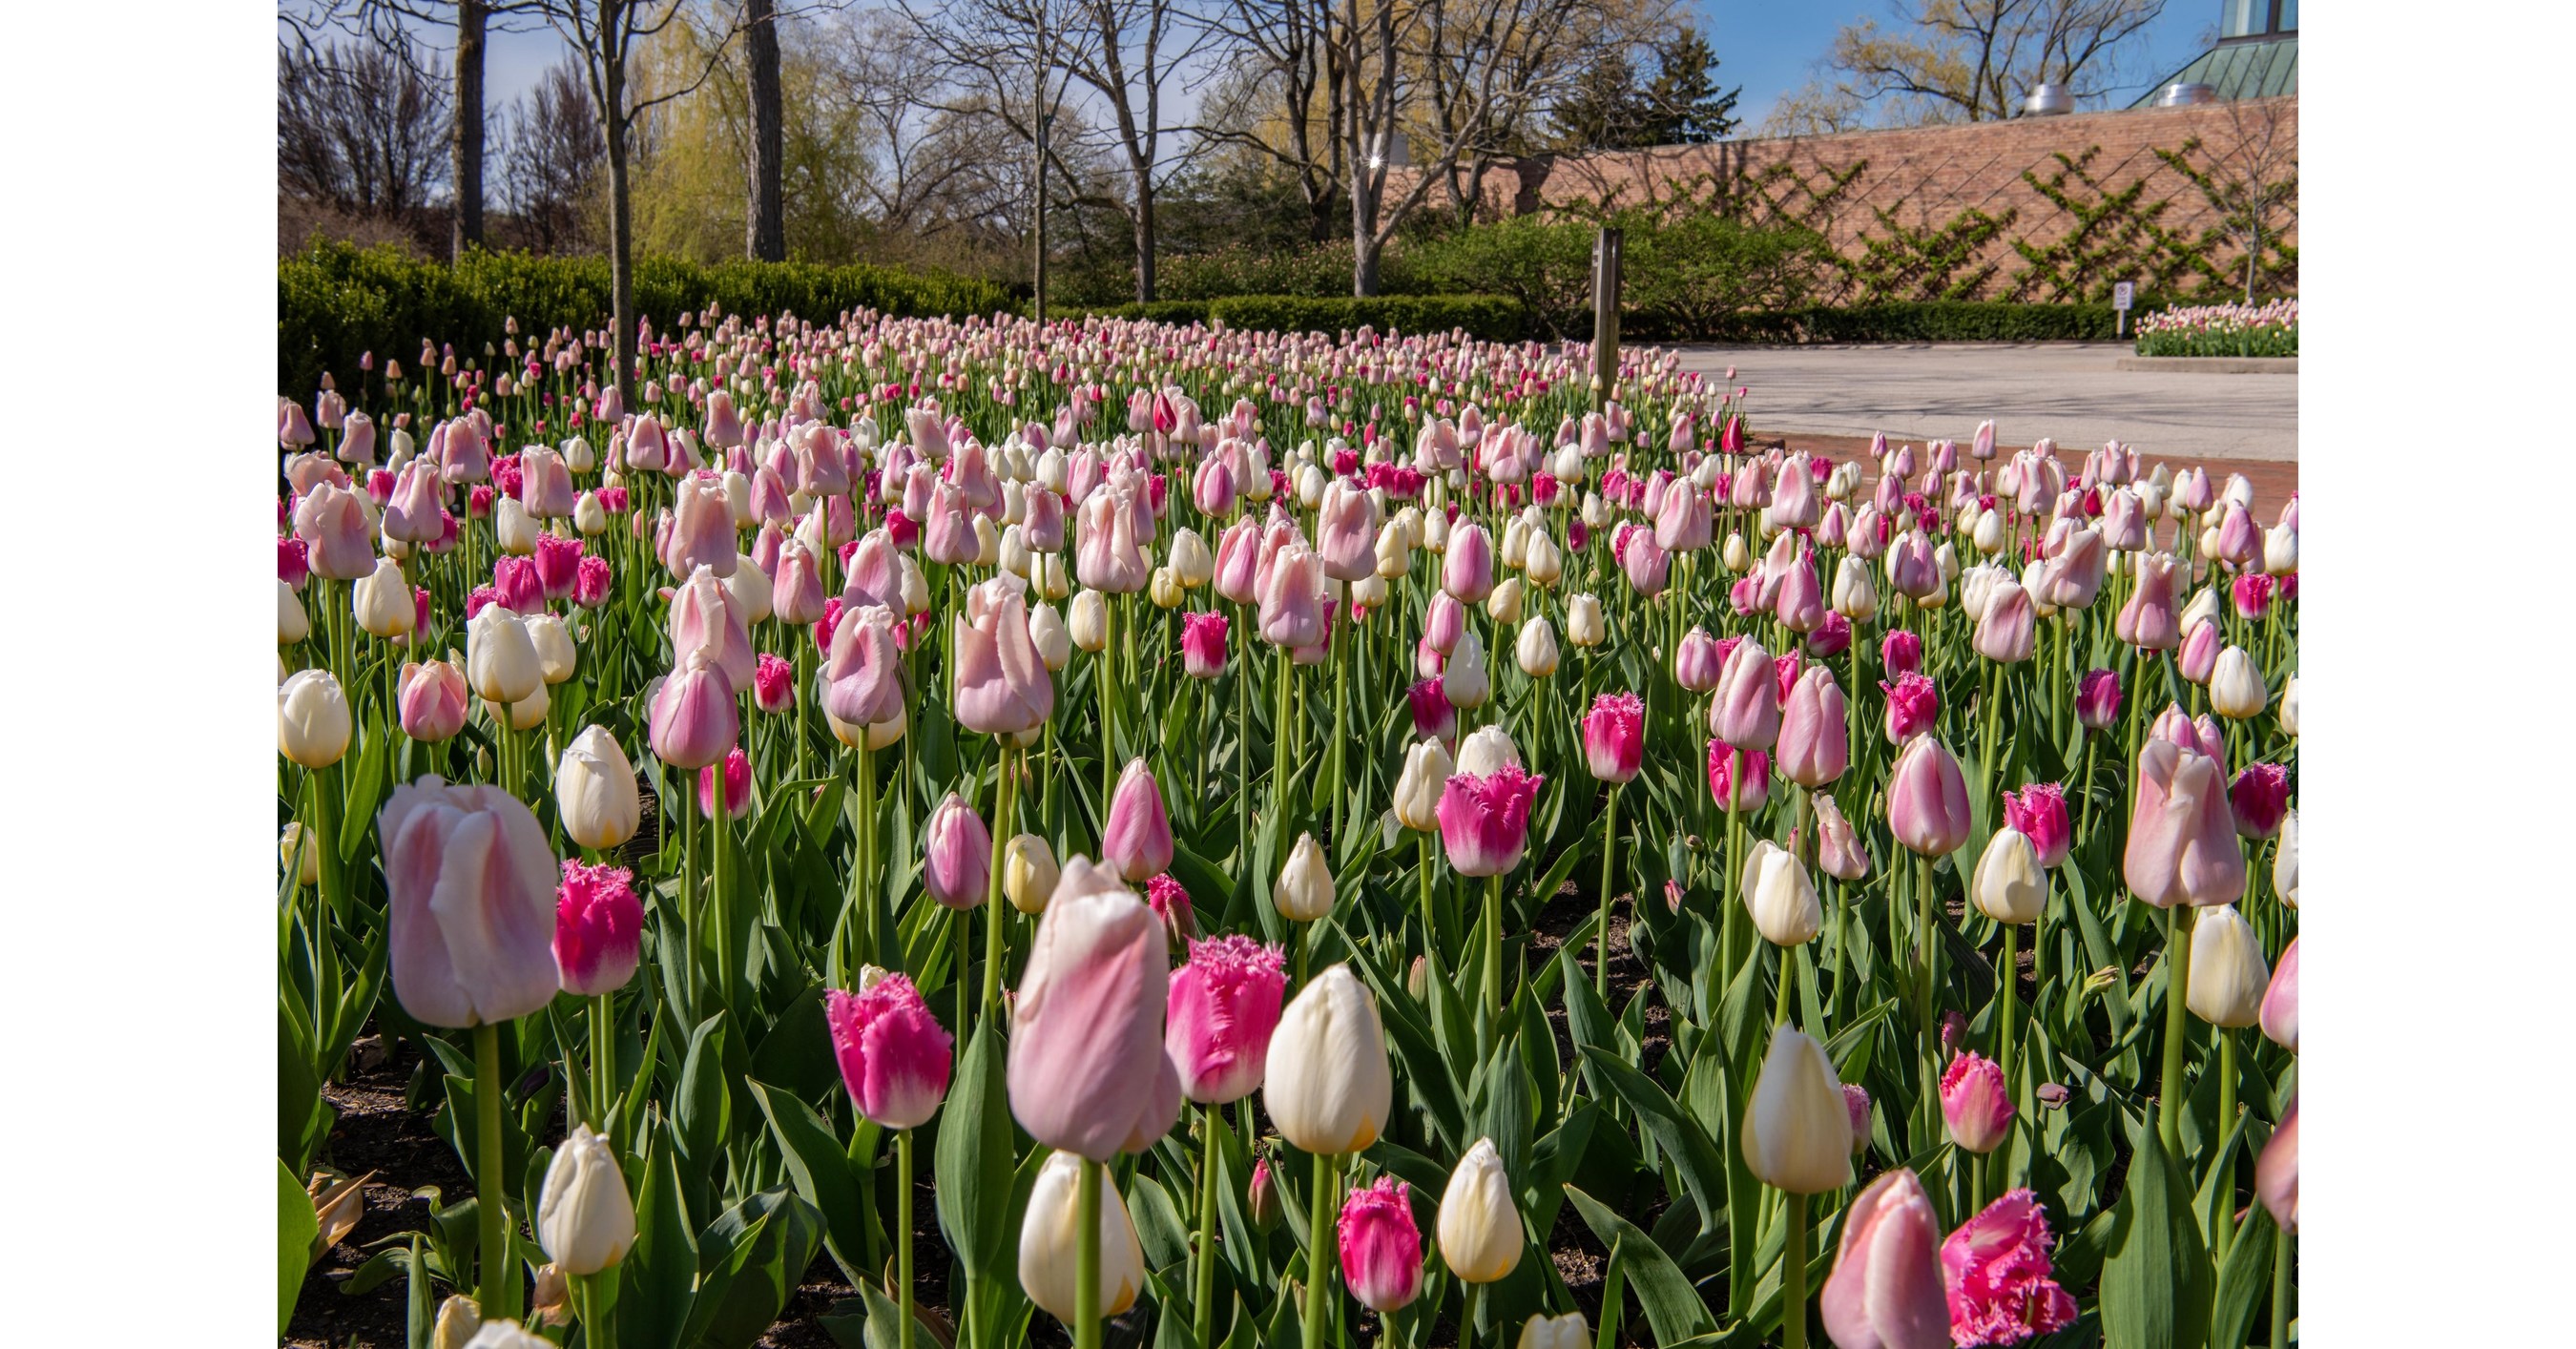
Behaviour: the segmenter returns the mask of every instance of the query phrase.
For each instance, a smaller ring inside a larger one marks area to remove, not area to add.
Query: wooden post
[[[1592,281],[1594,314],[1593,337],[1595,370],[1592,406],[1599,410],[1614,394],[1618,372],[1619,312],[1623,232],[1620,228],[1604,226],[1598,231],[1594,253]]]

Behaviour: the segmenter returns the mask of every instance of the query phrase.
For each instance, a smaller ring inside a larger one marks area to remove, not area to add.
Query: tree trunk
[[[603,62],[604,109],[603,127],[608,163],[610,206],[610,259],[612,275],[612,345],[615,383],[630,411],[635,407],[635,369],[637,329],[633,290],[631,209],[628,157],[628,125],[623,106],[624,75],[621,58],[611,53]]]
[[[454,188],[451,241],[451,260],[461,260],[469,248],[483,244],[484,76],[484,48],[487,13],[486,0],[458,0],[456,43],[453,74],[453,120],[451,134],[451,172]]]
[[[774,0],[747,0],[745,15],[747,29],[751,131],[750,188],[746,246],[749,256],[762,261],[784,261],[786,254],[783,230],[783,106]]]
[[[1156,297],[1156,210],[1149,170],[1140,169],[1135,172],[1137,204],[1133,222],[1136,253],[1136,282],[1137,298],[1140,303],[1152,303]]]

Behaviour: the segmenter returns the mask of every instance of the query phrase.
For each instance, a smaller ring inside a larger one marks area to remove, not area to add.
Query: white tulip
[[[636,1238],[636,1213],[610,1142],[583,1124],[576,1124],[547,1167],[535,1225],[544,1251],[564,1273],[574,1276],[590,1276],[618,1265]]]
[[[1456,769],[1448,752],[1437,738],[1422,740],[1410,746],[1394,792],[1393,814],[1406,828],[1427,833],[1438,832],[1437,806],[1447,779]]]
[[[2235,720],[2245,720],[2259,715],[2268,701],[2268,691],[2261,673],[2248,653],[2232,644],[2224,648],[2217,658],[2209,684],[2209,695],[2212,708],[2219,716]]]
[[[1282,916],[1297,922],[1312,922],[1329,915],[1335,900],[1335,883],[1325,856],[1310,832],[1301,834],[1274,883],[1271,894],[1274,906]]]
[[[1451,1272],[1465,1284],[1490,1284],[1508,1276],[1519,1264],[1526,1241],[1525,1229],[1514,1200],[1508,1174],[1492,1140],[1480,1137],[1454,1169],[1439,1205],[1436,1228],[1438,1249]]]
[[[604,727],[594,724],[585,727],[563,750],[554,779],[558,811],[566,836],[580,847],[601,850],[617,847],[633,836],[640,825],[640,800],[635,771],[619,743]]]
[[[1560,656],[1551,625],[1544,615],[1531,615],[1522,626],[1516,644],[1517,663],[1524,674],[1532,678],[1545,678],[1553,675],[1559,666]]]
[[[1264,1105],[1280,1133],[1291,1145],[1312,1155],[1335,1155],[1363,1150],[1379,1139],[1391,1108],[1391,1079],[1383,1027],[1373,999],[1346,964],[1337,964],[1311,980],[1284,1010],[1267,1052],[1263,1089]]]
[[[1043,1163],[1028,1202],[1018,1246],[1019,1282],[1032,1303],[1069,1324],[1075,1317],[1079,1295],[1078,1252],[1080,1241],[1079,1170],[1090,1163],[1075,1153],[1056,1151]],[[1098,1235],[1098,1311],[1103,1317],[1120,1315],[1133,1305],[1145,1284],[1144,1257],[1124,1200],[1106,1173],[1099,1178]]]
[[[1842,1090],[1827,1056],[1815,1041],[1784,1023],[1776,1027],[1743,1118],[1741,1136],[1744,1161],[1757,1179],[1790,1193],[1819,1194],[1850,1185],[1852,1128]]]
[[[2253,929],[2232,904],[2201,909],[2195,918],[2190,940],[2190,965],[2186,1005],[2191,1012],[2216,1026],[2234,1028],[2254,1025],[2259,1019],[2261,1003],[2271,978],[2260,941]]]
[[[411,632],[417,620],[416,599],[400,565],[391,559],[379,558],[372,573],[355,581],[352,586],[352,611],[357,627],[373,636],[387,638]]]
[[[286,581],[278,579],[278,645],[288,645],[304,640],[310,631],[310,623],[299,597]]]
[[[353,727],[352,713],[340,684],[329,671],[317,668],[298,671],[288,677],[277,689],[279,750],[288,760],[310,769],[324,768],[339,761],[347,749]]]
[[[1815,938],[1823,928],[1823,911],[1814,883],[1794,854],[1776,847],[1758,855],[1758,871],[1748,877],[1747,904],[1757,931],[1770,943],[1786,948],[1801,945]]]
[[[2007,826],[1994,832],[1974,871],[1969,895],[1979,910],[1998,922],[2012,924],[2034,923],[2043,914],[2046,898],[2046,880],[2033,842],[2019,830]]]
[[[1470,626],[1463,632],[1442,673],[1441,686],[1444,697],[1455,708],[1470,710],[1482,706],[1490,695],[1490,681],[1481,639]]]

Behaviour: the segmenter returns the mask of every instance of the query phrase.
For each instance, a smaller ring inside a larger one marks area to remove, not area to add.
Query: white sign
[[[2123,281],[2115,284],[2113,299],[2114,309],[2121,311],[2127,311],[2133,308],[2134,294],[2134,282]]]

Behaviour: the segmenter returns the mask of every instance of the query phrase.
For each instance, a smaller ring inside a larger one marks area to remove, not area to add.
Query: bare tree
[[[1229,41],[1232,60],[1219,65],[1210,111],[1201,119],[1211,137],[1265,156],[1290,173],[1307,207],[1310,241],[1322,244],[1329,236],[1344,180],[1344,142],[1334,131],[1344,77],[1340,50],[1324,41],[1331,22],[1331,0],[1229,0],[1226,8],[1211,13],[1206,21]]]
[[[448,126],[449,179],[452,185],[450,246],[452,258],[483,242],[486,144],[485,45],[489,33],[513,31],[511,19],[534,11],[538,0],[327,0],[314,21],[326,18],[346,31],[363,34],[428,77],[440,51],[428,35],[450,33],[447,69],[454,115]]]
[[[1156,199],[1159,189],[1205,146],[1189,136],[1190,127],[1165,124],[1164,92],[1207,45],[1213,31],[1185,11],[1179,0],[1071,0],[1069,30],[1060,52],[1065,69],[1108,109],[1107,124],[1129,183],[1126,199],[1116,203],[1130,221],[1134,238],[1137,300],[1150,303],[1155,297]]]
[[[2298,211],[2298,171],[2297,106],[2294,98],[2237,99],[2227,103],[2228,143],[2207,154],[2207,168],[2192,165],[2191,151],[2208,147],[2196,141],[2177,151],[2157,150],[2158,157],[2193,182],[2220,217],[2219,226],[2245,254],[2245,297],[2249,304],[2255,299],[2267,247],[2278,252],[2280,239],[2295,225]]]
[[[852,102],[866,141],[867,171],[845,187],[885,233],[929,239],[955,229],[1014,231],[1018,203],[1028,200],[1027,160],[1007,121],[970,102],[960,104],[934,41],[903,15],[875,9],[845,19],[823,52],[829,91]]]
[[[405,221],[427,207],[444,180],[441,152],[449,111],[445,93],[399,53],[376,44],[342,43],[282,52],[278,77],[278,162],[281,191],[351,216]]]
[[[1846,26],[1837,33],[1826,61],[1835,76],[1783,100],[1796,117],[1820,124],[1849,125],[1866,109],[1892,124],[2003,120],[2013,115],[2032,86],[2045,81],[2068,84],[2079,100],[2096,99],[2134,50],[2140,35],[2165,9],[2167,0],[1895,0],[1896,28],[1883,30],[1874,19]]]
[[[604,152],[599,119],[579,70],[567,62],[547,69],[527,96],[515,103],[510,120],[509,151],[502,164],[506,199],[531,245],[541,253],[573,252],[584,243],[586,211],[598,184]]]
[[[748,64],[750,129],[748,174],[749,180],[746,251],[752,259],[784,261],[783,122],[779,44],[774,0],[746,0],[744,23]]]
[[[1028,206],[1032,280],[1040,313],[1045,307],[1049,242],[1046,220],[1050,175],[1062,179],[1071,195],[1107,200],[1101,193],[1084,194],[1085,179],[1073,166],[1075,141],[1069,142],[1064,132],[1085,130],[1078,118],[1069,127],[1064,116],[1073,75],[1065,66],[1071,0],[895,0],[897,11],[938,57],[945,91],[942,108],[955,115],[993,119],[1029,157]]]

